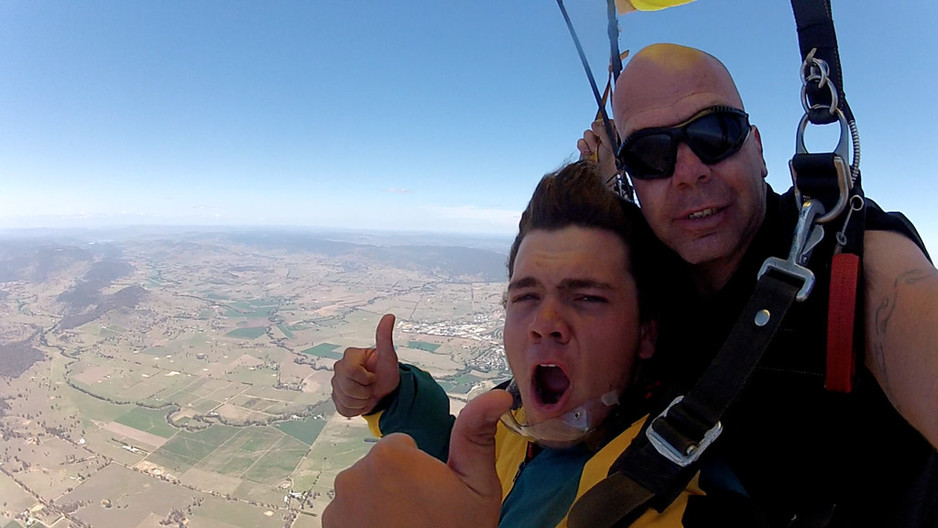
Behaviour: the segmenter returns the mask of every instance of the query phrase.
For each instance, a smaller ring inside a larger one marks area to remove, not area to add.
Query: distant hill
[[[477,247],[480,239],[467,237],[430,235],[423,236],[386,234],[352,235],[348,234],[330,235],[326,234],[271,230],[267,231],[253,231],[216,235],[232,242],[265,249],[279,249],[292,252],[307,252],[332,257],[355,255],[366,261],[381,262],[398,267],[418,269],[456,276],[471,277],[488,281],[507,280],[507,252],[511,241],[504,240],[504,251]],[[424,243],[417,245],[412,243],[415,238]],[[496,242],[488,240],[490,246],[497,246]]]
[[[55,273],[70,266],[76,262],[91,262],[94,258],[94,253],[84,248],[55,241],[41,239],[39,240],[0,240],[0,282],[9,282],[21,280],[26,280],[32,282],[43,282]]]
[[[366,250],[356,249],[364,256],[399,267],[412,267],[457,276],[474,277],[493,282],[507,280],[507,254],[486,250],[453,246],[388,246],[370,248]]]
[[[79,309],[95,301],[95,292],[103,286],[130,272],[130,266],[120,258],[125,244],[153,243],[153,251],[180,252],[208,244],[222,247],[234,244],[268,250],[308,253],[330,257],[353,256],[367,262],[381,262],[388,265],[486,281],[502,281],[507,279],[507,255],[511,240],[507,237],[499,238],[449,234],[328,232],[302,228],[196,228],[149,227],[140,229],[37,231],[31,237],[29,231],[0,235],[0,281],[27,280],[40,283],[56,272],[80,262],[90,264],[91,268],[78,284],[62,295],[61,301]]]

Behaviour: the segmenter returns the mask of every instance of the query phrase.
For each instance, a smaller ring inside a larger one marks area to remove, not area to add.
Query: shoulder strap
[[[805,88],[802,95],[805,114],[798,131],[798,151],[792,161],[792,174],[800,212],[788,261],[770,257],[763,265],[755,291],[727,339],[696,385],[686,394],[675,399],[661,414],[646,423],[645,435],[640,435],[611,467],[609,476],[584,494],[572,507],[567,522],[571,528],[628,526],[650,507],[662,512],[681,492],[696,472],[699,458],[722,432],[721,418],[743,389],[794,301],[806,299],[814,283],[814,275],[806,266],[812,250],[824,236],[824,229],[816,223],[833,221],[842,226],[837,235],[837,254],[846,251],[852,258],[835,260],[831,288],[842,288],[831,293],[855,308],[863,228],[858,166],[848,167],[847,126],[853,138],[857,162],[858,146],[853,116],[842,94],[842,78],[829,0],[791,0],[798,28],[799,41],[805,66],[820,64],[820,72],[803,72]],[[805,150],[802,135],[807,123],[824,124],[840,120],[842,129],[841,144],[830,154],[810,154]],[[832,332],[853,332],[854,313],[835,320]],[[834,361],[834,368],[852,380],[854,357]],[[853,351],[852,339],[838,349]],[[856,195],[861,207],[853,209]]]
[[[801,55],[804,61],[802,69],[804,116],[799,126],[795,152],[790,165],[796,197],[807,196],[822,201],[829,212],[821,221],[837,229],[834,252],[829,263],[830,283],[826,336],[825,387],[831,391],[848,393],[852,391],[857,361],[857,350],[863,347],[862,324],[856,324],[862,313],[859,304],[863,299],[857,292],[861,283],[862,255],[865,209],[859,169],[859,141],[855,121],[843,92],[843,79],[829,0],[790,0],[797,25]],[[808,124],[826,124],[839,121],[842,137],[834,152],[814,154],[804,148],[803,134]],[[852,142],[854,163],[850,163],[848,143]]]
[[[722,432],[721,418],[742,390],[794,301],[806,298],[813,284],[813,274],[799,264],[810,253],[809,235],[799,236],[801,231],[812,230],[813,222],[820,205],[808,202],[800,219],[792,258],[788,261],[768,259],[764,265],[755,290],[726,341],[695,386],[686,394],[676,399],[659,415],[646,423],[645,434],[638,437],[611,467],[609,476],[584,494],[572,507],[568,519],[568,525],[573,528],[628,526],[650,506],[661,512],[679,495],[696,472],[699,458]]]

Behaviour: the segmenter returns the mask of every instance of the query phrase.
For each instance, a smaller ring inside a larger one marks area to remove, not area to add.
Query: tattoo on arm
[[[875,311],[873,342],[874,359],[878,364],[883,375],[883,387],[888,393],[890,385],[886,359],[884,350],[886,335],[891,320],[897,307],[900,291],[903,287],[914,285],[922,281],[936,277],[935,269],[912,269],[899,274],[894,281],[892,292],[882,299]]]

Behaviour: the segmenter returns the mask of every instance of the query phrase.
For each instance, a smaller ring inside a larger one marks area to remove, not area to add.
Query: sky
[[[271,225],[512,235],[537,179],[577,156],[575,144],[597,111],[592,93],[555,0],[477,0],[470,2],[411,0],[404,2],[300,0],[89,1],[0,0],[0,228],[132,225]],[[885,2],[832,1],[846,94],[859,126],[864,190],[887,210],[902,210],[917,226],[933,253],[938,246],[937,178],[933,168],[938,126],[938,1],[916,0]],[[723,60],[735,77],[751,120],[760,129],[771,183],[778,191],[790,186],[789,164],[801,115],[800,58],[790,2],[781,0],[699,0],[666,11],[620,15],[620,49],[636,51],[653,42],[674,42],[704,49]],[[599,82],[604,85],[608,64],[604,0],[566,0],[567,7]],[[828,127],[810,127],[807,148],[814,153],[833,150],[837,134]]]

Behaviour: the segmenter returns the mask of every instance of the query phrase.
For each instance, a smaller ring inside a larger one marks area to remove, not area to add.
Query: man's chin
[[[526,417],[528,425],[535,425],[556,419],[562,419],[571,409],[550,406],[536,403],[535,405],[525,405],[525,411]]]

